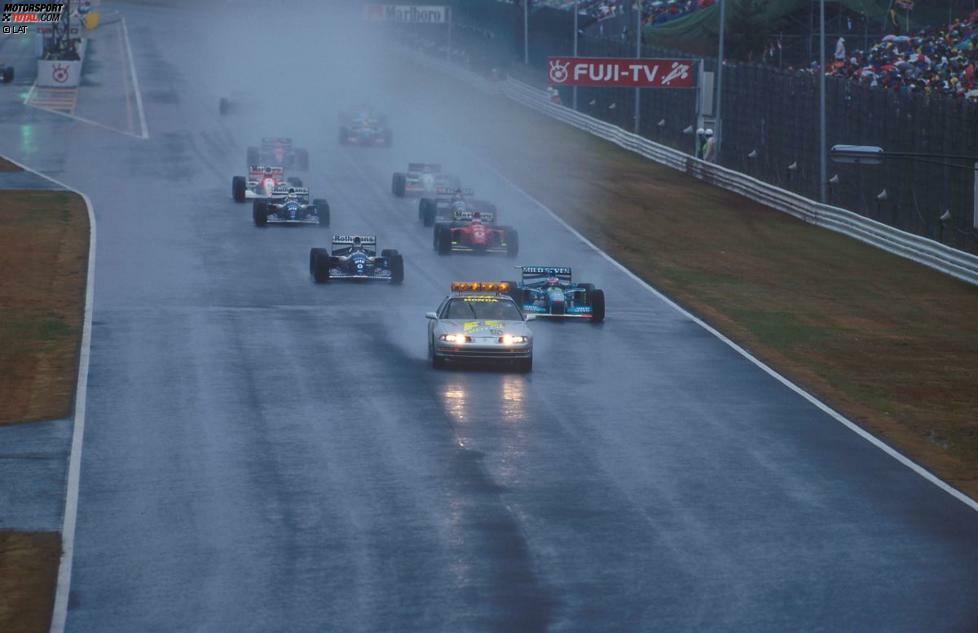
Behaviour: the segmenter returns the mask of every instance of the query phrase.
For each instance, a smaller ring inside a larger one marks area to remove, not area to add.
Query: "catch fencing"
[[[617,125],[552,102],[546,92],[512,77],[495,82],[469,70],[419,52],[412,47],[404,50],[421,64],[436,68],[461,80],[484,92],[502,94],[514,101],[658,162],[720,187],[730,190],[807,222],[838,232],[945,273],[974,285],[978,285],[978,257],[930,239],[911,233],[845,209],[816,202],[802,195],[724,166],[700,160],[687,153],[627,131]]]

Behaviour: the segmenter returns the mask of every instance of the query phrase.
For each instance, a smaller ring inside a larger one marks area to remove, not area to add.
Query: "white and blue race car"
[[[536,315],[540,318],[573,318],[588,319],[593,323],[603,322],[605,315],[605,300],[604,291],[596,288],[591,283],[573,283],[572,278],[572,269],[568,267],[536,266],[521,266],[522,278],[520,283],[508,282],[510,294],[520,305],[524,313]]]

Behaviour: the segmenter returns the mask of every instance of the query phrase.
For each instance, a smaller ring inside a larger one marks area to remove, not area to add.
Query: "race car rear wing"
[[[288,137],[266,137],[262,139],[261,144],[262,148],[267,149],[280,144],[286,146],[291,146],[293,142],[293,139]]]
[[[457,209],[453,211],[453,220],[458,221],[467,221],[472,220],[477,211]],[[495,215],[493,212],[483,211],[479,211],[482,222],[488,224],[494,223],[495,219]]]
[[[562,283],[570,284],[572,280],[572,269],[569,267],[551,267],[529,266],[521,266],[523,284],[528,285],[545,282],[549,277],[555,277]]]
[[[450,196],[454,194],[455,188],[448,186],[438,185],[435,189],[435,194],[439,196]],[[461,193],[465,196],[471,196],[475,195],[474,189],[470,188],[464,188]]]
[[[256,178],[263,177],[266,168],[270,170],[269,175],[277,179],[282,179],[284,176],[284,167],[269,167],[258,165],[249,166],[249,178]]]
[[[410,173],[439,173],[443,170],[441,164],[427,163],[409,163],[407,171]]]
[[[371,255],[375,255],[376,251],[376,236],[370,235],[334,235],[332,241],[333,251],[333,255],[344,255],[351,252],[355,238],[359,238],[361,245],[366,252]]]

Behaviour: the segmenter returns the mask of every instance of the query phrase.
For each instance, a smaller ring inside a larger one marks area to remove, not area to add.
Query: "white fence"
[[[500,93],[519,103],[660,163],[684,172],[699,179],[739,194],[810,223],[838,232],[945,273],[974,285],[978,285],[978,257],[958,250],[926,238],[905,232],[847,210],[820,203],[733,170],[698,159],[572,109],[552,103],[546,92],[511,78],[498,82],[493,82],[457,66],[408,49],[410,55],[424,65],[437,68],[485,92]]]

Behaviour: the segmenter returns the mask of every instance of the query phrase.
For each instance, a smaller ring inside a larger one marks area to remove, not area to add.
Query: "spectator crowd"
[[[844,41],[837,42],[835,60],[828,70],[830,76],[848,78],[866,85],[896,90],[905,95],[917,93],[947,95],[978,102],[978,81],[975,76],[978,63],[978,9],[968,16],[954,21],[945,27],[920,31],[913,35],[888,35],[867,51],[855,50],[850,54],[846,54]]]

